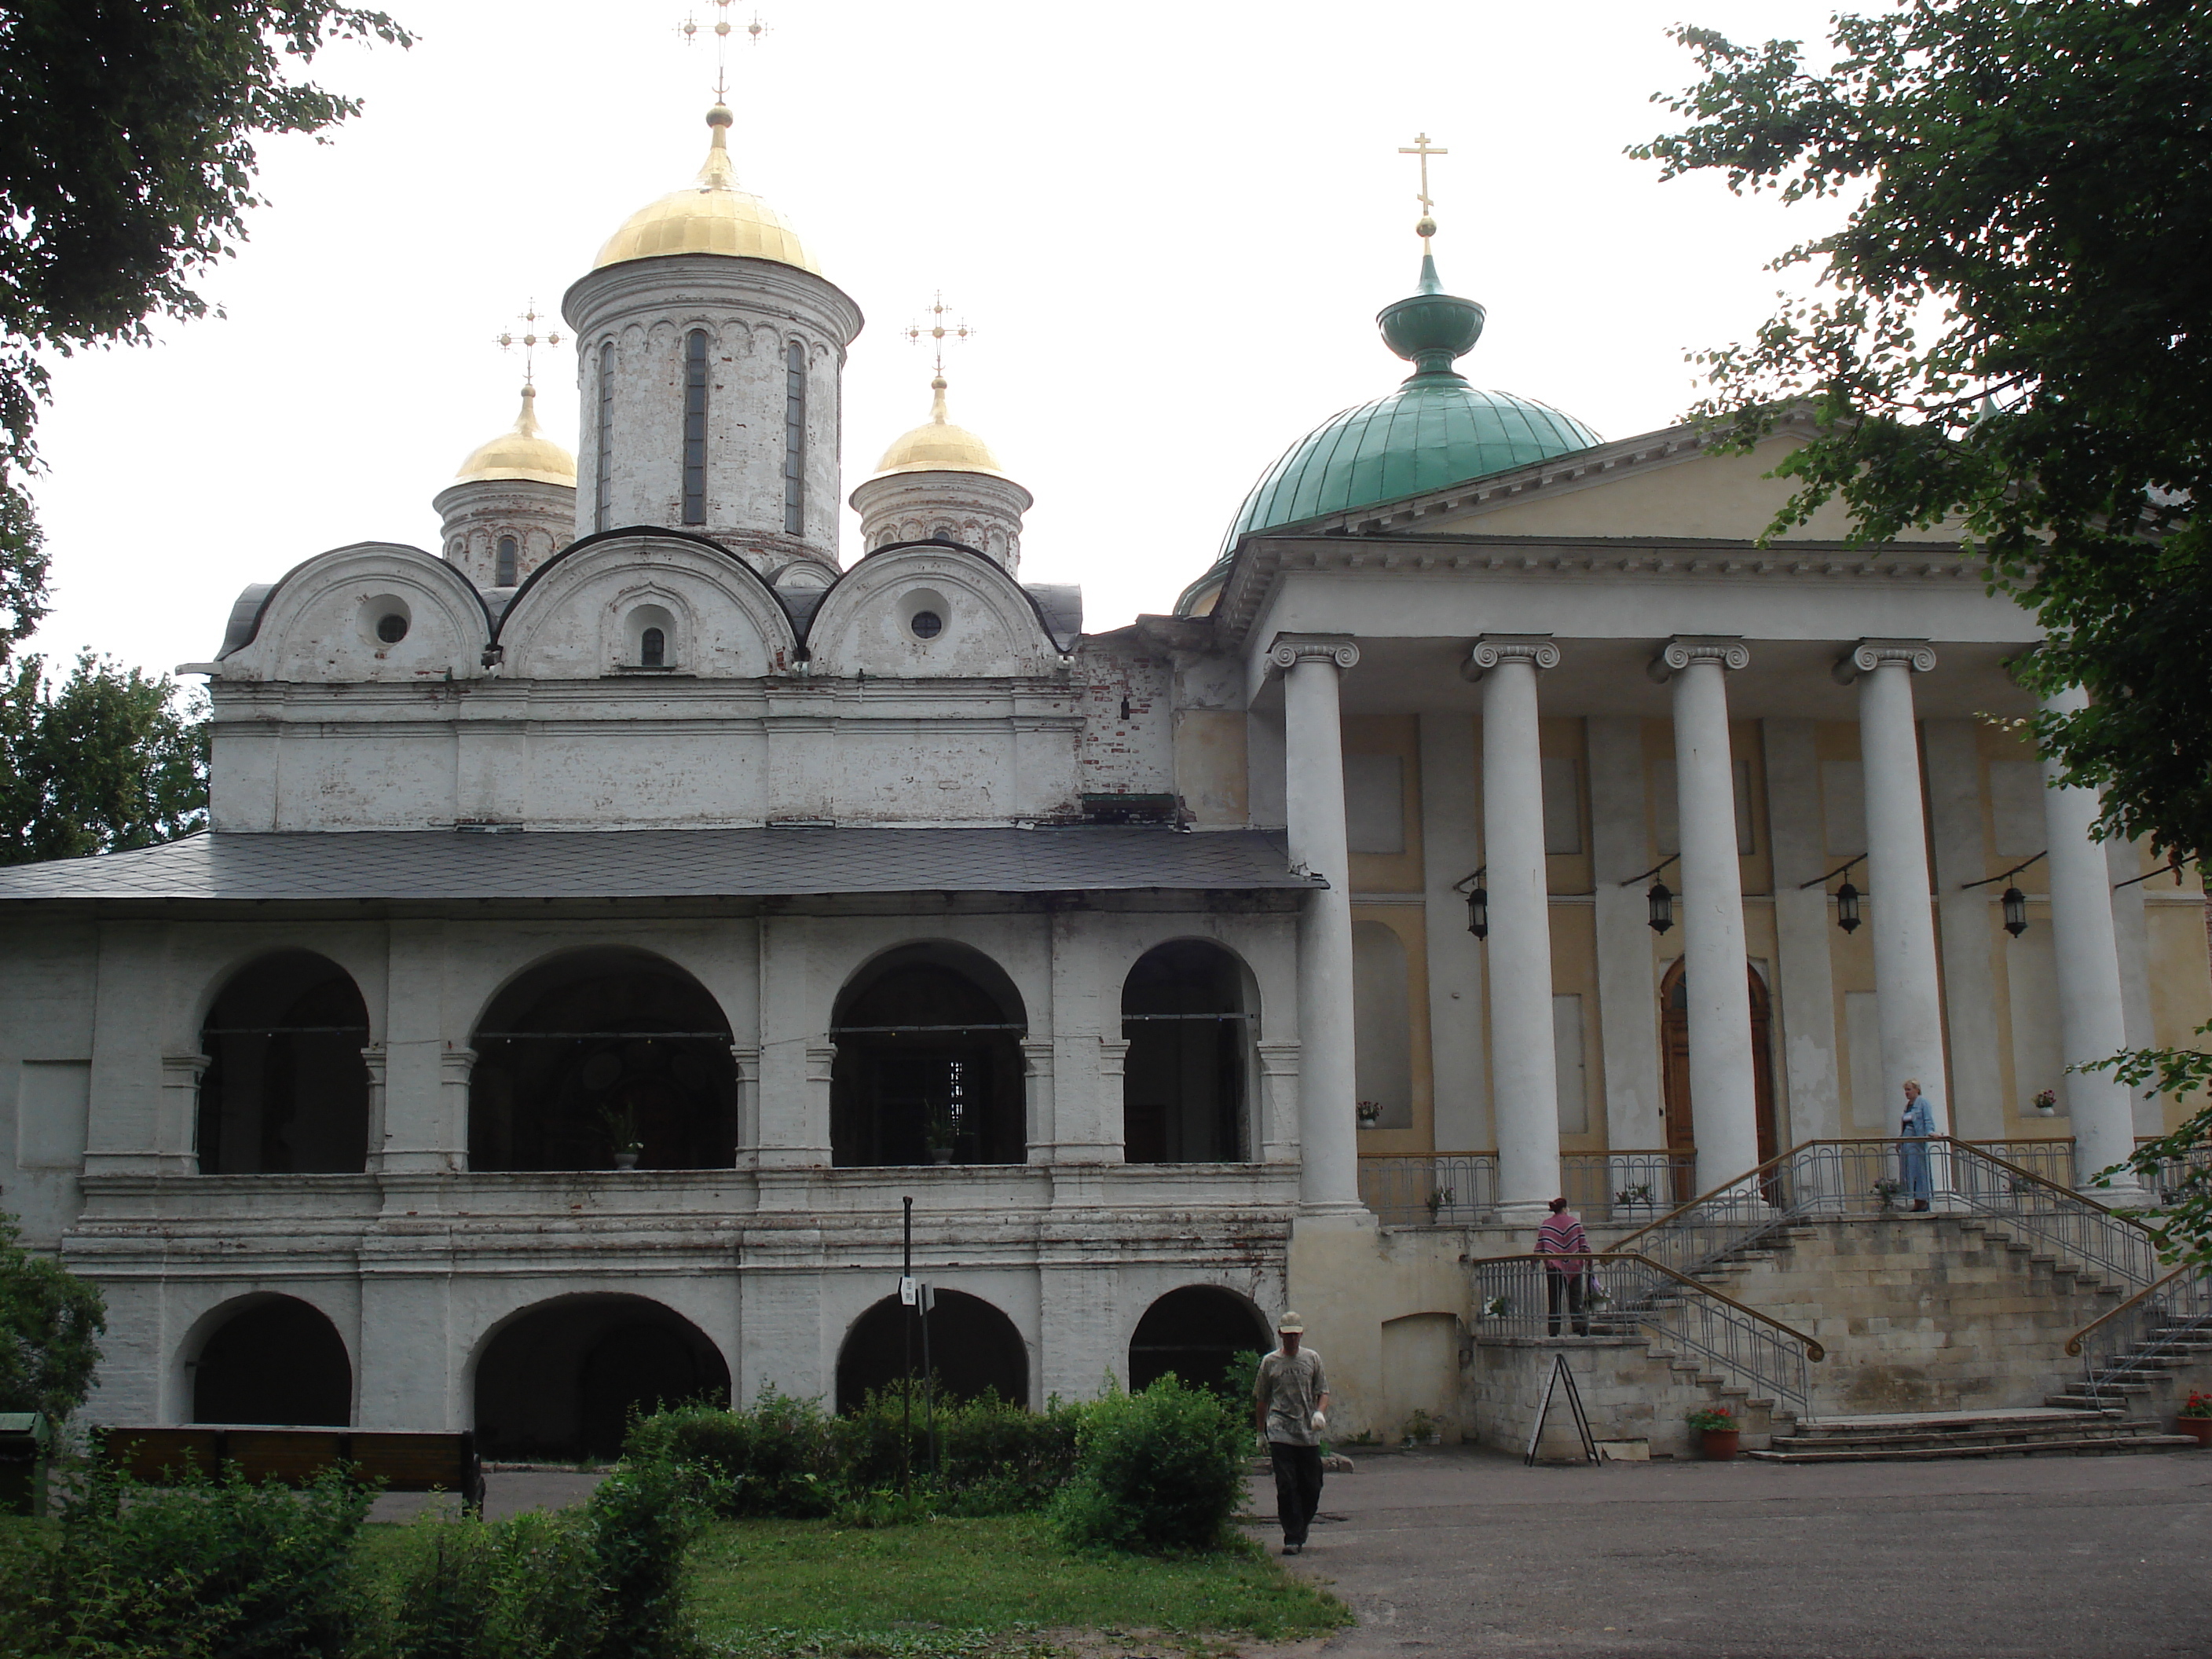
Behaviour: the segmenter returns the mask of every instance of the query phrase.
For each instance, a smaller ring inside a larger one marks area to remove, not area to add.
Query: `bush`
[[[1241,1498],[1252,1434],[1246,1407],[1211,1389],[1188,1387],[1169,1375],[1137,1395],[1111,1393],[1090,1407],[1079,1433],[1078,1474],[1053,1504],[1053,1519],[1072,1544],[1152,1553],[1208,1550],[1223,1546]]]
[[[299,1489],[249,1484],[232,1468],[219,1480],[197,1477],[167,1487],[152,1487],[100,1471],[81,1475],[66,1498],[54,1547],[18,1557],[16,1638],[25,1652],[116,1659],[339,1659],[358,1621],[359,1594],[351,1554],[371,1495],[334,1471]]]
[[[596,1659],[608,1621],[593,1529],[581,1510],[550,1515],[527,1512],[497,1523],[427,1511],[404,1529],[383,1574],[377,1627],[361,1650],[376,1659]]]
[[[665,1459],[625,1460],[599,1486],[586,1506],[606,1620],[597,1651],[602,1659],[683,1659],[699,1651],[687,1617],[684,1598],[690,1548],[702,1529],[714,1484]]]

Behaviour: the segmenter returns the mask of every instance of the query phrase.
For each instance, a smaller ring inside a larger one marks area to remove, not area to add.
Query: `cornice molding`
[[[1925,673],[1936,668],[1938,657],[1931,643],[1924,639],[1895,639],[1863,638],[1834,665],[1832,672],[1837,683],[1847,685],[1887,665],[1901,665],[1908,673]]]
[[[1271,671],[1287,672],[1301,662],[1322,661],[1331,662],[1340,671],[1348,671],[1360,661],[1360,649],[1348,635],[1278,634],[1269,646],[1267,661]]]
[[[1696,663],[1715,663],[1725,672],[1739,671],[1748,666],[1751,654],[1741,637],[1719,635],[1675,635],[1666,643],[1648,666],[1647,672],[1655,681],[1663,684]]]

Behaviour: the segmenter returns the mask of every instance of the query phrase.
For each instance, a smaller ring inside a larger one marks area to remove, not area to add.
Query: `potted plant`
[[[1454,1202],[1451,1188],[1435,1188],[1428,1195],[1425,1201],[1431,1225],[1437,1222],[1441,1208]]]
[[[1731,1461],[1738,1455],[1741,1431],[1739,1423],[1724,1406],[1692,1410],[1687,1416],[1688,1426],[1699,1436],[1703,1455],[1711,1461]]]
[[[1651,1206],[1654,1202],[1652,1189],[1649,1183],[1638,1183],[1615,1193],[1615,1204],[1620,1207]]]
[[[2193,1389],[2176,1417],[2176,1432],[2194,1437],[2200,1445],[2212,1445],[2212,1395]]]
[[[931,1164],[948,1166],[952,1161],[957,1127],[950,1113],[939,1112],[929,1115],[925,1127],[925,1139]]]
[[[614,1168],[629,1171],[636,1168],[642,1152],[642,1142],[633,1107],[626,1103],[620,1108],[608,1109],[601,1115],[611,1144]]]
[[[1378,1127],[1381,1107],[1379,1102],[1371,1100],[1357,1101],[1356,1109],[1358,1127],[1363,1130],[1370,1130]]]
[[[2054,1115],[2057,1104],[2057,1097],[2054,1090],[2044,1089],[2033,1097],[2032,1106],[2038,1115],[2047,1118]]]
[[[1896,1177],[1884,1176],[1875,1181],[1870,1191],[1881,1200],[1881,1208],[1885,1211],[1893,1209],[1897,1196],[1903,1189],[1901,1181]]]

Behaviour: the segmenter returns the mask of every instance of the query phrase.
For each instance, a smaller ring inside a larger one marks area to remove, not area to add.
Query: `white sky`
[[[1772,307],[1767,258],[1820,228],[1808,214],[1733,198],[1711,177],[1661,185],[1622,149],[1668,126],[1649,94],[1688,85],[1692,63],[1662,31],[1687,20],[1747,40],[1820,37],[1829,0],[1558,0],[1535,6],[1492,0],[1194,0],[1179,7],[1075,6],[996,0],[761,0],[764,42],[731,50],[739,182],[772,202],[869,319],[846,369],[845,489],[927,411],[927,356],[899,335],[938,289],[979,331],[948,363],[953,419],[981,433],[1033,495],[1024,577],[1082,584],[1093,632],[1161,610],[1208,563],[1251,481],[1306,429],[1402,378],[1370,320],[1416,279],[1414,133],[1452,150],[1431,165],[1445,283],[1489,307],[1486,336],[1461,367],[1474,382],[1553,403],[1613,439],[1668,424],[1696,396],[1684,350],[1746,337]],[[383,0],[422,40],[413,50],[332,51],[313,73],[368,104],[329,143],[268,143],[250,242],[201,287],[228,316],[164,329],[155,348],[93,354],[58,366],[37,491],[54,559],[54,609],[33,647],[61,654],[87,645],[156,671],[213,655],[235,594],[321,550],[366,538],[438,545],[430,501],[470,450],[511,422],[522,367],[490,343],[533,294],[547,311],[631,210],[689,180],[705,151],[714,54],[681,45],[679,0]],[[567,339],[538,371],[547,429],[574,447],[574,358]]]

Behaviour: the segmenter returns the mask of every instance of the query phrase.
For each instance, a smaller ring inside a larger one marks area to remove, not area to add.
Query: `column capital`
[[[1486,634],[1476,639],[1461,671],[1462,678],[1471,682],[1479,681],[1486,672],[1506,662],[1527,662],[1538,671],[1556,667],[1561,660],[1561,652],[1550,634]]]
[[[1675,635],[1668,641],[1650,662],[1646,671],[1656,682],[1663,684],[1694,663],[1714,662],[1724,671],[1736,671],[1747,667],[1750,659],[1748,649],[1739,635]]]
[[[1328,661],[1340,670],[1349,670],[1360,661],[1360,648],[1350,635],[1278,633],[1267,649],[1267,660],[1270,669],[1286,672],[1303,661]]]
[[[1930,642],[1923,639],[1863,638],[1838,660],[1832,670],[1837,683],[1847,685],[1887,665],[1901,665],[1910,672],[1928,672],[1936,665],[1936,654]]]

